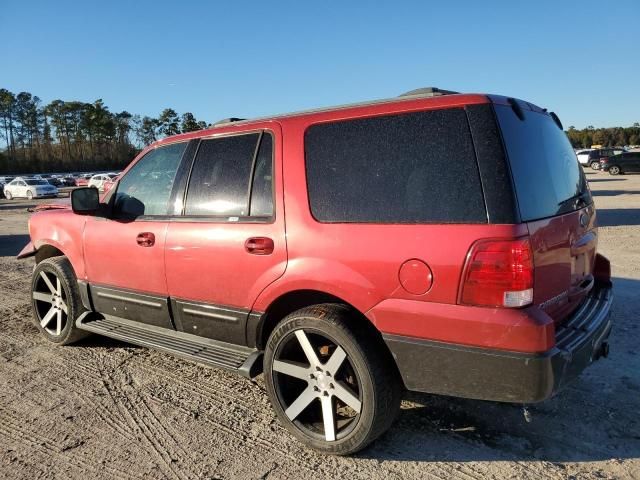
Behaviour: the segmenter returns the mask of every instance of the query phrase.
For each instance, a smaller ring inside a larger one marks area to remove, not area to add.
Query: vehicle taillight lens
[[[601,157],[599,160],[600,163],[607,163],[608,161],[608,157]]]
[[[480,241],[473,245],[469,253],[463,279],[461,298],[461,303],[472,305],[510,307],[521,307],[532,303],[533,297],[533,260],[531,247],[528,239],[519,239],[515,240],[490,240]]]

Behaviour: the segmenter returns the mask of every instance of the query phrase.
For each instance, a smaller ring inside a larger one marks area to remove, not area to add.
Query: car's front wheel
[[[399,411],[401,388],[397,370],[384,344],[370,328],[353,328],[354,319],[347,308],[341,305],[325,304],[306,308],[290,314],[272,332],[265,350],[265,379],[271,402],[281,422],[295,437],[308,446],[323,453],[342,455],[353,453],[365,447],[388,429]]]
[[[26,195],[27,199],[32,200],[33,198],[33,192],[31,190],[27,190],[27,191]]]
[[[46,338],[53,343],[64,345],[73,343],[86,336],[87,332],[77,329],[74,323],[76,318],[85,311],[78,290],[76,276],[70,263],[66,257],[60,256],[46,259],[40,262],[34,270],[32,277],[32,305],[35,324]]]
[[[619,167],[614,165],[614,166],[609,167],[609,174],[612,175],[616,175],[620,174],[620,169]]]
[[[5,193],[5,198],[8,200],[12,200],[13,197],[12,196],[11,192],[7,190],[7,191],[3,192]]]

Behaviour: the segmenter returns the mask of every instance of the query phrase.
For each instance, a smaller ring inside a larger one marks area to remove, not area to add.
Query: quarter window
[[[249,215],[254,216],[272,217],[273,213],[273,141],[270,134],[265,133],[262,138],[256,161],[253,179],[250,208]]]
[[[305,155],[309,201],[313,217],[322,222],[401,223],[487,223],[487,217],[473,144],[465,112],[461,109],[445,109],[312,125],[305,133]]]
[[[122,178],[118,184],[114,206],[114,211],[116,215],[129,217],[167,215],[168,205],[175,176],[187,144],[183,142],[157,148],[149,152],[132,167]]]

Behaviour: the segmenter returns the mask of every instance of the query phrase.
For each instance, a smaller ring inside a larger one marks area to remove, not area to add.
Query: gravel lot
[[[462,478],[519,478],[542,479],[640,478],[640,326],[640,175],[615,177],[589,172],[588,176],[595,197],[601,229],[599,250],[611,259],[615,281],[614,327],[610,358],[596,363],[568,388],[554,398],[532,408],[532,423],[525,423],[520,407],[408,393],[400,417],[393,429],[367,450],[351,458],[321,457],[301,446],[279,425],[268,402],[262,378],[253,383],[238,376],[104,338],[92,337],[73,347],[56,347],[46,343],[32,324],[29,302],[29,284],[33,261],[16,261],[14,256],[28,240],[26,202],[0,200],[0,478],[293,478],[297,479],[344,478]]]

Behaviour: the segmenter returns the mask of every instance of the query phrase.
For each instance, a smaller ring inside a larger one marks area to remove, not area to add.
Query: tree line
[[[594,128],[592,125],[578,131],[574,126],[570,126],[567,133],[569,139],[574,148],[588,148],[593,145],[614,146],[640,145],[640,123],[636,122],[630,127]]]
[[[127,165],[144,146],[162,137],[207,128],[207,123],[198,119],[189,111],[180,115],[171,108],[164,109],[158,117],[140,116],[125,111],[113,113],[100,98],[92,103],[56,100],[44,105],[39,97],[27,92],[13,93],[3,87],[0,91],[0,173],[31,173],[120,169]]]
[[[171,108],[164,109],[158,117],[140,116],[124,111],[113,114],[100,98],[92,103],[73,101],[54,100],[45,106],[39,97],[27,92],[13,93],[3,87],[0,91],[0,146],[0,173],[25,173],[120,169],[127,165],[140,149],[162,137],[207,128],[207,122],[197,120],[190,111],[180,115]],[[640,123],[635,123],[630,127],[596,128],[589,126],[580,130],[571,125],[566,133],[574,148],[586,148],[596,144],[608,146],[640,145]]]

